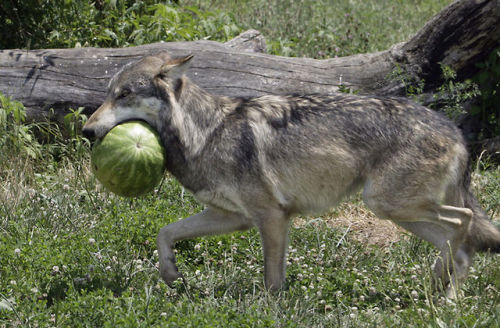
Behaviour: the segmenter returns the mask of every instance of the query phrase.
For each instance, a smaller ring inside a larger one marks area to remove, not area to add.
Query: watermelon
[[[157,132],[147,124],[141,121],[131,121],[116,126],[112,129],[101,139],[94,144],[91,155],[91,164],[93,173],[106,189],[118,195],[126,197],[135,197],[152,191],[159,183],[163,176],[165,168],[165,151]]]

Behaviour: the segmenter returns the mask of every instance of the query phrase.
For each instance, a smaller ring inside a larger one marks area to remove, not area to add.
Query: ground
[[[350,237],[365,244],[372,245],[376,245],[381,247],[388,246],[396,242],[405,235],[404,229],[400,228],[391,221],[379,219],[368,209],[359,202],[345,202],[339,206],[336,210],[320,217],[299,217],[294,220],[294,226],[302,226],[308,224],[317,224],[317,220],[320,219],[330,227],[344,230],[346,235],[349,234]]]

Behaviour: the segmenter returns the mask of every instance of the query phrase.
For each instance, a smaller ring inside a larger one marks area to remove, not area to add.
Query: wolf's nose
[[[83,128],[82,132],[83,136],[89,139],[93,139],[95,137],[95,133],[94,129],[87,128]]]

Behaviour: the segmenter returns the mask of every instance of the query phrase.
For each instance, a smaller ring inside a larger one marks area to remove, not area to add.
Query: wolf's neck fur
[[[234,110],[235,104],[234,100],[228,97],[212,95],[193,83],[188,78],[184,77],[180,81],[181,85],[177,86],[177,91],[169,95],[170,111],[169,117],[160,118],[162,127],[160,128],[162,140],[167,150],[167,169],[182,183],[187,187],[190,188],[188,181],[183,181],[183,177],[188,176],[192,176],[194,172],[190,172],[189,164],[193,162],[204,148],[214,131],[219,127],[227,113]]]
[[[182,86],[176,102],[176,107],[172,109],[172,124],[178,128],[179,138],[185,149],[185,155],[189,157],[197,155],[200,150],[204,148],[205,144],[213,132],[222,122],[226,114],[231,103],[230,98],[212,95],[200,87],[190,81],[187,77],[182,78]]]

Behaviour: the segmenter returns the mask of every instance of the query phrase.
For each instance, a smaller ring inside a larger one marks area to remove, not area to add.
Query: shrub
[[[9,1],[0,3],[0,18],[6,23],[0,37],[0,48],[48,48],[84,46],[109,47],[120,47],[144,44],[161,41],[173,41],[207,39],[227,40],[241,32],[231,15],[218,11],[202,11],[194,7],[180,7],[171,1],[156,1],[152,0],[132,1],[101,0],[93,2],[78,0],[28,0],[20,2]]]
[[[485,61],[477,64],[477,67],[481,70],[472,79],[478,86],[481,92],[479,99],[476,105],[473,106],[470,113],[478,116],[481,123],[478,139],[489,138],[500,135],[500,51],[500,47],[498,47],[493,50]]]
[[[23,105],[19,102],[7,97],[0,93],[0,151],[2,162],[9,160],[4,156],[9,156],[38,158],[41,154],[41,146],[33,135],[33,125],[25,124],[26,115],[26,111]]]

